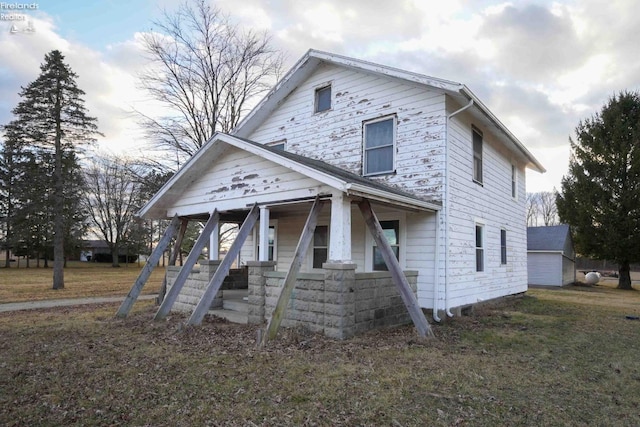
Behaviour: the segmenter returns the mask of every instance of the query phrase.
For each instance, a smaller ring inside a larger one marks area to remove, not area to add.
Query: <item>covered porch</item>
[[[372,328],[406,323],[419,317],[426,326],[417,297],[428,301],[438,274],[438,205],[323,163],[221,134],[205,152],[215,151],[218,155],[209,163],[204,159],[190,161],[142,211],[148,215],[160,213],[174,218],[173,227],[182,231],[189,220],[207,221],[183,268],[170,267],[167,276],[167,293],[156,315],[156,319],[165,317],[171,310],[192,311],[189,323],[198,324],[206,313],[224,307],[225,293],[223,282],[234,262],[247,271],[247,322],[257,324],[272,323],[276,317],[284,326],[300,326],[337,338],[346,338]],[[218,234],[221,222],[243,222],[237,236],[224,258],[219,260]],[[200,261],[198,269],[193,269],[207,243],[209,260]],[[198,172],[197,164],[205,165],[210,169]]]

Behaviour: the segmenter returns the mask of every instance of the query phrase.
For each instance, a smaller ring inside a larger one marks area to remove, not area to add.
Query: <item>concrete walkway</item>
[[[48,300],[7,303],[0,304],[0,313],[6,312],[58,307],[62,307],[79,305],[94,304],[117,302],[122,302],[125,297],[123,296],[118,296],[114,297],[104,297],[82,298]],[[144,300],[155,299],[158,295],[153,294],[151,295],[143,295],[139,296],[138,300]]]

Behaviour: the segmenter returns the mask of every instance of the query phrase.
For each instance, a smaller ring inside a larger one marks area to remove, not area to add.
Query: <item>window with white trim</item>
[[[276,258],[276,228],[275,224],[273,225],[269,225],[268,244],[268,261],[274,261]],[[259,240],[259,227],[256,227],[256,260],[258,259],[259,249],[260,249]]]
[[[506,241],[507,239],[506,234],[506,230],[501,228],[500,233],[500,237],[501,259],[501,264],[506,266],[507,262],[507,245]]]
[[[395,116],[372,120],[363,123],[364,154],[363,165],[363,175],[374,175],[394,172],[394,165],[396,130],[396,121]]]
[[[480,224],[475,224],[475,242],[476,264],[476,272],[483,272],[485,268],[484,263],[484,226]]]
[[[324,225],[317,225],[314,232],[313,243],[313,256],[312,267],[318,269],[322,268],[322,264],[327,262],[328,255],[329,241],[329,237],[328,226]]]
[[[399,220],[391,220],[387,221],[379,221],[385,237],[390,245],[396,259],[400,260],[400,232],[399,234],[400,224]],[[387,271],[388,269],[380,250],[374,242],[373,251],[373,256],[372,269],[375,271]]]
[[[473,151],[473,181],[482,185],[483,181],[483,137],[481,132],[477,128],[473,127],[472,129]]]
[[[315,89],[315,101],[314,112],[318,113],[332,109],[331,108],[331,85],[322,87]]]

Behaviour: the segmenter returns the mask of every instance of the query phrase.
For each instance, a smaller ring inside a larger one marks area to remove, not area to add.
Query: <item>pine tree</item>
[[[557,197],[557,208],[561,221],[572,225],[577,251],[583,255],[603,260],[615,260],[619,266],[619,289],[632,289],[630,277],[630,263],[640,261],[640,187],[640,94],[625,92],[611,98],[598,114],[579,123],[576,129],[576,141],[571,140],[572,155],[568,174],[562,179],[562,191]]]
[[[77,76],[64,61],[64,58],[60,51],[55,50],[45,55],[45,62],[40,66],[41,72],[37,79],[24,87],[20,93],[22,99],[13,111],[16,118],[5,127],[5,131],[13,136],[22,150],[32,152],[36,163],[40,161],[41,171],[51,168],[51,185],[39,191],[51,190],[47,198],[51,207],[50,220],[53,224],[53,250],[54,258],[53,289],[60,289],[64,287],[65,236],[70,234],[69,214],[74,208],[68,207],[75,197],[69,187],[77,189],[77,185],[68,186],[67,182],[78,182],[73,170],[78,168],[76,153],[79,145],[96,141],[94,136],[99,135],[95,118],[88,116],[83,99],[84,92],[78,88],[75,81]],[[40,218],[48,224],[49,219]]]

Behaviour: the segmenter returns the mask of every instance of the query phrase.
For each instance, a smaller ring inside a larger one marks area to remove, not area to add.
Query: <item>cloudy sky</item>
[[[548,191],[558,186],[568,164],[570,137],[579,121],[597,112],[611,95],[622,90],[640,90],[640,17],[635,0],[496,1],[492,0],[216,0],[215,4],[234,18],[239,25],[271,32],[275,46],[286,54],[288,68],[310,48],[352,56],[466,84],[548,169],[547,174],[528,173],[528,191]],[[145,67],[146,61],[139,42],[141,33],[152,30],[163,8],[173,8],[172,0],[65,0],[46,0],[33,3],[0,2],[0,109],[0,124],[11,120],[11,109],[17,104],[19,88],[36,78],[45,53],[53,49],[61,50],[70,66],[79,75],[78,84],[85,92],[89,112],[98,118],[100,129],[106,136],[100,140],[100,149],[135,153],[143,151],[143,140],[131,111],[144,108],[150,102],[136,88],[136,74]],[[10,9],[8,5],[32,5],[36,10]],[[19,32],[11,33],[12,24]],[[10,18],[17,13],[23,18]]]

